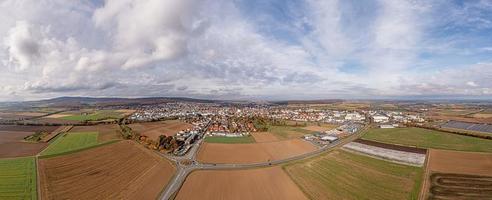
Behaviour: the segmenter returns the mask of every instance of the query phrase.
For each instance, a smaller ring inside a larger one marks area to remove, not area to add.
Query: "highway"
[[[199,140],[186,155],[181,157],[171,156],[164,154],[159,153],[160,155],[165,157],[175,162],[176,164],[177,170],[176,174],[162,193],[160,199],[161,200],[168,200],[172,199],[179,190],[184,182],[186,178],[192,171],[197,170],[214,170],[237,169],[244,169],[261,167],[265,167],[282,164],[293,161],[300,160],[316,156],[321,154],[329,150],[340,147],[360,137],[361,133],[363,133],[367,126],[356,133],[346,138],[324,146],[320,148],[315,151],[300,155],[284,159],[271,161],[267,162],[258,163],[238,164],[224,164],[204,163],[200,163],[195,160],[200,145],[203,141],[203,139]],[[180,162],[184,160],[191,160],[191,165],[184,165]]]

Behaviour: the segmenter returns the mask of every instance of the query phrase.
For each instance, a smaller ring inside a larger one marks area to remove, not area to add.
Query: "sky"
[[[154,97],[158,96],[248,100],[329,99],[428,98],[465,98],[492,99],[492,0],[469,0],[463,1],[441,0],[256,0],[38,0],[0,0],[0,101],[32,100],[65,96],[119,97]]]

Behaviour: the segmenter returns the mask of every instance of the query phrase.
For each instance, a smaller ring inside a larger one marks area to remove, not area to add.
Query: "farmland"
[[[374,199],[417,199],[420,187],[422,176],[422,170],[421,168],[398,164],[338,150],[304,161],[300,161],[284,166],[284,169],[291,177],[311,199],[365,199],[369,198]]]
[[[33,143],[24,141],[24,138],[33,134],[36,132],[50,132],[54,130],[59,127],[53,126],[28,126],[6,125],[0,125],[0,158],[4,158],[26,156],[32,156],[38,153],[48,145],[45,143]]]
[[[218,136],[208,136],[210,137],[206,137],[204,141],[210,143],[222,143],[231,144],[250,143],[255,143],[255,138],[254,140],[253,136],[234,137]]]
[[[123,117],[123,113],[113,110],[100,110],[96,111],[93,111],[76,113],[72,114],[72,113],[62,113],[59,118],[59,119],[76,121],[97,121],[111,119],[118,119],[122,117]]]
[[[285,140],[274,142],[252,143],[248,144],[228,144],[204,143],[201,147],[197,157],[198,160],[207,163],[250,163],[267,162],[273,160],[283,159],[303,154],[316,150],[316,147],[309,143],[300,139],[292,139],[288,140]]]
[[[98,124],[100,125],[86,126],[76,126],[72,128],[70,132],[98,132],[98,142],[103,142],[120,139],[122,138],[119,126],[116,124]]]
[[[302,192],[280,167],[272,167],[268,168],[264,168],[245,170],[235,170],[229,171],[225,170],[201,171],[193,172],[187,179],[175,199],[201,199],[205,200],[226,199],[276,199],[280,200],[289,199],[307,199]]]
[[[72,132],[60,136],[55,139],[40,155],[53,155],[80,149],[92,146],[98,144],[97,140],[98,134],[97,132]]]
[[[269,132],[254,132],[250,134],[254,137],[254,138],[256,142],[271,142],[277,141],[281,140],[275,135]]]
[[[0,199],[21,199],[30,200],[37,199],[36,180],[36,172],[35,159],[31,157],[22,157],[24,158],[6,159],[0,159]]]
[[[437,198],[447,197],[451,199],[455,198],[480,199],[488,199],[492,198],[491,188],[492,180],[492,154],[488,153],[482,153],[462,152],[443,150],[430,150],[427,170],[427,179],[424,185],[424,192],[422,196]]]
[[[34,132],[18,132],[4,131],[0,131],[0,158],[18,157],[23,156],[32,156],[38,153],[48,145],[45,143],[34,143],[26,142],[22,141],[24,137],[31,135]]]
[[[270,132],[282,139],[286,139],[299,138],[306,134],[310,134],[315,132],[316,131],[307,130],[302,127],[290,126],[269,126],[268,128],[268,132]]]
[[[147,136],[153,140],[157,140],[160,135],[172,136],[173,135],[182,130],[188,129],[192,129],[192,125],[178,120],[167,120],[169,121],[152,122],[140,123],[130,124],[129,127],[136,133]]]
[[[121,141],[114,144],[106,145],[71,154],[44,159],[41,159],[39,163],[41,188],[41,196],[45,199],[156,199],[161,191],[167,184],[175,170],[172,164],[131,141]]]
[[[437,131],[418,128],[398,128],[394,129],[372,129],[367,131],[362,138],[369,140],[377,141],[385,143],[391,143],[410,146],[414,146],[422,148],[449,149],[448,150],[472,151],[485,152],[492,152],[492,140],[489,140],[472,137],[453,134]]]

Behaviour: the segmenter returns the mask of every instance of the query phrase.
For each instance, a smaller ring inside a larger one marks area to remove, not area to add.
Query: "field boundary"
[[[428,153],[425,160],[424,167],[423,180],[420,193],[419,196],[419,200],[425,200],[426,193],[428,182],[428,178],[430,174],[428,164],[429,166],[430,153]]]

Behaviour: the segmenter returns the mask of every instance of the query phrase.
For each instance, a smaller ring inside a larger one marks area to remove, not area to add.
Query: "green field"
[[[417,199],[422,181],[423,173],[423,169],[418,167],[408,166],[385,161],[340,150],[337,150],[308,160],[300,161],[283,166],[284,169],[296,183],[307,195],[311,199],[378,199],[382,200],[386,199],[390,200],[397,199]]]
[[[205,137],[205,142],[212,143],[226,143],[230,144],[245,143],[255,143],[255,141],[253,137],[252,136],[236,137],[215,136],[207,136],[209,137]]]
[[[393,129],[370,129],[363,135],[362,139],[372,140],[387,143],[399,144],[409,146],[414,146],[422,148],[429,148],[453,150],[485,152],[492,152],[492,140],[482,139],[474,137],[466,136],[425,129],[419,128],[397,128]]]
[[[0,159],[0,199],[11,199],[30,200],[37,199],[36,178],[36,172],[35,159],[32,157],[23,157],[25,158],[5,159]]]
[[[68,133],[56,138],[56,140],[49,145],[41,154],[42,156],[49,155],[58,154],[60,153],[72,151],[85,148],[99,144],[98,143],[98,132],[74,132],[72,133]]]
[[[284,139],[291,138],[296,138],[301,137],[306,134],[311,134],[316,132],[314,131],[313,131],[302,129],[302,127],[288,126],[269,126],[268,128],[268,132],[270,132]]]
[[[97,111],[90,113],[78,113],[73,115],[62,117],[60,119],[76,121],[97,121],[109,119],[118,119],[122,117],[122,113],[111,110],[99,110],[101,111]]]

